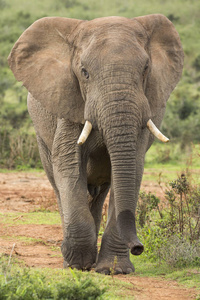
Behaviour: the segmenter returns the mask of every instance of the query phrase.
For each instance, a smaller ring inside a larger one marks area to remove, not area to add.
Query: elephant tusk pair
[[[152,121],[150,118],[148,122],[147,121],[147,126],[150,132],[157,138],[161,141],[165,143],[169,142],[169,139],[160,132],[159,130]],[[88,137],[91,132],[92,128],[92,124],[88,121],[86,121],[83,129],[77,143],[79,144],[77,145],[82,145],[86,141]]]

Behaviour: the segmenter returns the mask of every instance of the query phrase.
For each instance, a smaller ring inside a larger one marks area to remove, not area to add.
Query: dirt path
[[[62,268],[62,258],[60,248],[62,237],[62,233],[61,226],[57,225],[37,224],[19,224],[19,221],[26,217],[26,213],[48,210],[53,211],[57,210],[56,200],[52,189],[46,177],[43,172],[39,173],[21,173],[0,173],[0,252],[9,255],[14,244],[13,255],[24,261],[27,266],[34,267],[39,267]],[[181,287],[174,281],[167,281],[161,278],[157,279],[153,278],[134,276],[125,276],[119,275],[115,278],[131,283],[132,287],[125,291],[126,295],[134,295],[136,300],[142,300],[151,299],[155,300],[160,299],[184,300],[195,299],[196,294],[194,289],[188,289]],[[143,190],[157,192],[158,197],[163,197],[163,193],[159,186],[155,184],[143,182]],[[13,225],[7,226],[3,223],[3,217],[4,213],[17,213],[19,214],[10,215],[10,219]]]

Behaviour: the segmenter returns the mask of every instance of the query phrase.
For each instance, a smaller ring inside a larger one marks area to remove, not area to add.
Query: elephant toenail
[[[110,274],[110,270],[106,269],[102,269],[98,271],[97,269],[97,272],[105,275],[109,275]]]
[[[64,270],[65,269],[69,267],[69,263],[68,265],[67,261],[64,260],[63,265]]]
[[[127,272],[125,273],[129,274],[134,272],[134,270],[130,268],[127,268]]]
[[[85,266],[83,270],[90,270],[92,266],[91,263],[88,263],[86,266],[86,268]]]
[[[81,268],[79,264],[75,264],[70,266],[69,267],[73,269],[81,270]]]
[[[115,274],[122,274],[123,273],[122,269],[118,267],[119,268],[115,268]]]

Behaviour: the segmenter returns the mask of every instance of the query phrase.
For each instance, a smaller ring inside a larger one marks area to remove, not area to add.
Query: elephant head
[[[101,18],[90,21],[54,17],[44,18],[37,21],[24,32],[15,45],[8,59],[11,68],[17,80],[22,81],[27,90],[51,113],[60,118],[64,118],[72,122],[83,124],[87,121],[78,143],[81,144],[85,142],[91,130],[98,131],[106,145],[110,158],[112,170],[112,179],[114,191],[117,226],[121,238],[133,254],[140,254],[143,250],[143,246],[137,239],[135,227],[135,211],[140,181],[143,168],[145,152],[153,141],[153,137],[146,128],[151,126],[165,142],[166,140],[152,123],[151,119],[159,128],[163,117],[167,100],[180,78],[183,66],[183,52],[179,36],[172,23],[162,15],[149,15],[130,19],[119,17],[113,17]]]

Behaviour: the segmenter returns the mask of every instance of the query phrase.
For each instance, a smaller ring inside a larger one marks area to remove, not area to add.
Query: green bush
[[[186,239],[182,237],[182,238],[178,235],[174,234],[168,238],[167,242],[163,243],[161,247],[155,251],[155,255],[157,254],[159,259],[166,262],[168,264],[173,267],[181,268],[182,267],[200,267],[200,243],[196,242],[191,243]]]
[[[191,142],[200,142],[200,127],[199,123],[200,115],[200,99],[199,80],[195,83],[191,84],[182,80],[177,89],[173,93],[170,98],[170,101],[168,101],[165,116],[161,128],[164,134],[170,138],[175,140],[176,142],[180,142],[183,146],[188,144]]]
[[[183,174],[175,180],[170,182],[166,191],[165,204],[166,207],[162,209],[159,206],[160,201],[154,194],[142,192],[140,195],[137,208],[137,215],[138,230],[141,240],[144,240],[145,250],[144,257],[152,261],[156,261],[165,262],[171,266],[176,267],[200,266],[200,186],[191,184],[185,174]]]
[[[141,227],[144,227],[145,223],[149,221],[150,215],[151,214],[149,214],[152,210],[157,209],[159,213],[161,218],[163,217],[158,204],[160,203],[160,199],[153,194],[149,192],[148,194],[144,192],[140,192],[139,198],[141,199],[138,202],[137,209],[137,213],[138,221]]]
[[[200,244],[198,240],[192,243],[185,238],[176,233],[169,235],[168,228],[166,227],[163,228],[159,226],[155,225],[149,226],[145,225],[142,231],[140,228],[139,231],[140,238],[144,241],[145,251],[143,255],[145,260],[153,262],[166,263],[171,267],[175,267],[179,268],[184,267],[200,267]]]
[[[12,169],[14,168],[20,170],[30,168],[42,168],[37,144],[36,139],[34,132],[27,132],[20,130],[11,130],[7,128],[3,127],[0,130],[0,168],[5,168]]]
[[[192,242],[200,239],[200,224],[199,220],[200,216],[200,187],[198,186],[191,185],[183,172],[179,178],[175,180],[170,182],[169,185],[172,189],[166,191],[166,199],[168,202],[170,207],[169,212],[169,220],[171,220],[171,226],[172,230],[176,230],[182,237],[186,237],[188,240]]]
[[[90,299],[92,300],[99,299],[103,299],[103,295],[106,289],[101,287],[101,282],[95,282],[89,274],[83,274],[80,272],[71,270],[71,276],[69,273],[63,271],[61,278],[55,274],[52,278],[44,273],[46,272],[33,270],[26,268],[21,268],[16,264],[10,268],[8,261],[9,260],[2,256],[0,259],[0,300],[28,300],[49,299],[58,300],[64,299],[71,300],[80,300],[78,299],[86,300]]]

